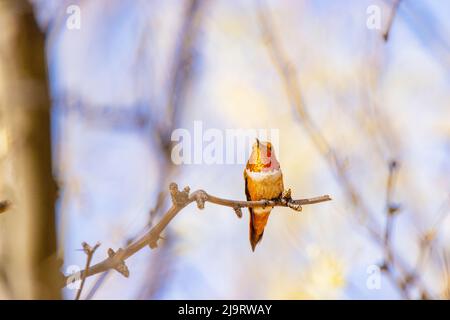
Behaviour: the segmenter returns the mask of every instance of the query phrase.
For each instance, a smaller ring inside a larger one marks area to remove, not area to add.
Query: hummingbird
[[[284,189],[282,174],[279,163],[276,158],[275,153],[270,142],[260,142],[257,138],[252,147],[252,152],[244,170],[245,188],[246,196],[248,201],[267,200],[273,200],[281,197]],[[249,239],[253,252],[256,246],[261,240],[271,211],[274,207],[258,207],[256,208],[249,208],[250,215],[249,232]]]

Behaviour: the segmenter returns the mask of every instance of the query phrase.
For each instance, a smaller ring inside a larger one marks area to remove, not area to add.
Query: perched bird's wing
[[[248,189],[248,183],[247,181],[248,177],[245,171],[244,172],[245,188],[245,190],[247,201],[251,201],[251,197]],[[247,208],[250,210],[253,208]]]

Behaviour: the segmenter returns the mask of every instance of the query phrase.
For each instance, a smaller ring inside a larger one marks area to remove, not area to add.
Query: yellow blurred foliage
[[[277,299],[337,299],[342,298],[342,290],[345,286],[346,282],[346,273],[344,263],[335,253],[326,250],[322,250],[316,247],[311,247],[307,252],[310,257],[308,264],[295,279],[284,277],[276,277],[270,287],[270,298]],[[285,277],[288,274],[284,273]]]

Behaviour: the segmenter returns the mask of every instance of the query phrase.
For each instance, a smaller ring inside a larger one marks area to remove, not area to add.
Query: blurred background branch
[[[400,4],[401,0],[393,0],[392,3],[392,7],[388,20],[385,31],[384,30],[383,35],[384,41],[386,41],[387,42],[389,38],[389,34],[391,29]]]
[[[367,230],[369,234],[382,250],[386,252],[386,258],[382,268],[395,285],[403,298],[409,298],[409,286],[416,285],[420,291],[420,298],[430,298],[429,294],[422,284],[421,274],[412,273],[411,268],[407,267],[399,255],[395,253],[391,244],[393,217],[398,210],[390,201],[396,169],[396,162],[391,162],[389,166],[389,174],[387,190],[388,211],[384,233],[381,227],[376,223],[375,212],[372,211],[354,186],[349,177],[346,169],[337,150],[333,148],[321,131],[319,126],[314,122],[308,111],[303,100],[301,91],[298,81],[298,75],[293,64],[283,50],[275,31],[275,28],[265,1],[258,1],[258,15],[263,39],[272,61],[279,75],[290,102],[297,114],[298,121],[303,126],[309,137],[320,154],[327,162],[342,190],[352,204],[355,217]],[[391,21],[396,11],[400,1],[396,1],[391,16]],[[392,20],[388,28],[390,29]]]
[[[172,147],[171,134],[176,128],[179,118],[182,113],[183,102],[189,89],[196,57],[196,48],[198,41],[198,37],[205,8],[205,2],[201,0],[187,0],[182,15],[180,27],[178,33],[178,39],[173,50],[168,89],[166,95],[165,117],[162,122],[156,122],[148,115],[152,113],[146,113],[147,117],[140,116],[134,117],[142,125],[146,125],[149,141],[157,140],[161,157],[158,170],[159,179],[157,184],[160,189],[157,193],[156,203],[149,211],[148,223],[135,235],[128,238],[126,242],[128,244],[134,241],[153,226],[153,221],[167,205],[168,195],[164,186],[168,185],[169,181],[176,176],[177,167],[173,163],[171,159],[171,151]],[[152,299],[156,293],[160,291],[169,276],[171,257],[171,236],[167,236],[167,240],[159,251],[151,257],[149,267],[139,295],[139,299]],[[107,273],[100,276],[93,286],[87,297],[91,299],[107,277]],[[140,48],[145,48],[148,41],[148,34],[143,33]],[[142,50],[137,59],[147,59]],[[123,117],[115,117],[119,120]]]

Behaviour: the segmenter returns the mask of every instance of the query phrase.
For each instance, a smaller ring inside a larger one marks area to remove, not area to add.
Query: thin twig
[[[395,182],[397,174],[398,165],[395,160],[390,162],[389,167],[389,173],[387,181],[386,192],[386,223],[384,237],[384,244],[386,248],[390,248],[391,243],[390,239],[391,239],[392,230],[393,226],[393,219],[395,215],[399,211],[400,207],[392,202],[392,196],[394,189]],[[387,254],[386,258],[388,261],[392,261],[393,257]]]
[[[401,207],[397,204],[393,203],[392,199],[398,170],[398,163],[394,160],[389,163],[389,172],[386,187],[386,222],[384,236],[384,263],[381,269],[386,272],[388,277],[399,290],[403,298],[408,299],[410,298],[407,286],[409,282],[410,277],[405,277],[405,279],[400,278],[395,275],[393,270],[395,267],[395,256],[393,252],[391,239],[393,231],[394,218]]]
[[[81,296],[81,293],[84,287],[85,281],[87,277],[86,275],[89,273],[90,264],[93,256],[95,252],[100,245],[100,243],[98,243],[93,247],[92,247],[85,242],[82,243],[83,249],[83,250],[87,256],[85,268],[86,272],[81,274],[81,283],[76,295],[75,300],[79,300]]]
[[[152,249],[156,248],[158,240],[161,239],[161,234],[170,222],[180,211],[193,202],[196,202],[198,208],[203,209],[206,202],[214,203],[215,204],[232,208],[239,218],[242,216],[241,208],[256,207],[288,207],[296,211],[301,211],[303,205],[309,205],[323,202],[330,201],[331,197],[327,195],[311,198],[295,200],[290,198],[290,191],[286,192],[284,197],[273,200],[245,201],[233,200],[225,199],[210,195],[205,190],[198,190],[190,193],[190,187],[186,187],[180,192],[176,183],[171,183],[169,188],[172,200],[172,205],[157,224],[141,237],[123,249],[121,248],[116,252],[110,248],[108,252],[109,257],[91,267],[87,267],[80,273],[83,280],[93,275],[114,269],[126,277],[130,275],[124,261],[148,245]],[[65,286],[74,281],[72,276],[66,276]]]
[[[394,0],[393,3],[393,4],[386,28],[383,34],[383,38],[385,42],[387,42],[389,38],[390,30],[391,32],[392,27],[395,17],[397,14],[399,5],[401,1],[402,0]]]

